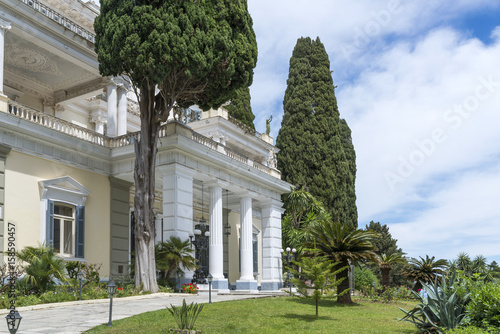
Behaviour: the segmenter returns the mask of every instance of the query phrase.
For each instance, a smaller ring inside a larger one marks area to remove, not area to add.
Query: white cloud
[[[404,250],[415,256],[428,254],[446,258],[454,257],[461,251],[467,251],[472,255],[480,253],[492,259],[500,260],[498,245],[500,210],[495,208],[500,199],[494,191],[500,187],[500,179],[495,176],[495,170],[483,170],[496,164],[496,157],[500,155],[500,133],[497,129],[500,122],[500,69],[497,62],[500,51],[500,27],[491,32],[493,42],[486,46],[467,31],[458,31],[453,23],[471,13],[482,10],[498,10],[500,3],[492,0],[425,1],[286,1],[282,0],[268,1],[250,0],[249,4],[259,45],[259,59],[251,89],[256,129],[265,132],[265,120],[273,113],[272,135],[276,138],[282,115],[282,102],[288,74],[288,62],[297,39],[302,36],[320,37],[330,56],[340,111],[352,129],[357,158],[357,193],[360,228],[371,220],[387,223],[392,216],[390,228]],[[402,178],[391,187],[386,178],[387,171]],[[403,177],[400,172],[404,167],[410,168]],[[401,219],[396,225],[395,216]]]

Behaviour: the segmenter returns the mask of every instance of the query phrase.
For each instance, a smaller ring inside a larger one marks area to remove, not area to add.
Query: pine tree
[[[357,226],[357,211],[354,185],[356,168],[354,149],[352,145],[350,129],[345,121],[340,119],[330,67],[330,62],[324,46],[318,37],[314,42],[309,37],[298,39],[290,60],[289,75],[284,100],[284,115],[276,143],[280,151],[278,155],[278,167],[282,173],[283,179],[292,184],[298,189],[305,189],[322,202],[334,221]]]
[[[235,118],[251,128],[251,129],[255,130],[254,121],[255,117],[252,111],[250,100],[251,99],[249,87],[244,87],[237,90],[231,99],[231,102],[226,108],[230,116]]]

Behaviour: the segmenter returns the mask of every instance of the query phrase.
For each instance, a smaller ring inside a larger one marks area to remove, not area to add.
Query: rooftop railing
[[[120,136],[111,138],[93,131],[64,120],[24,106],[16,102],[8,100],[8,113],[25,120],[88,142],[110,149],[124,147],[131,145],[139,138],[139,132],[135,132]],[[180,131],[174,131],[177,133],[181,132],[181,134],[190,139],[215,151],[225,155],[234,160],[243,163],[261,171],[280,178],[280,174],[277,170],[255,161],[229,148],[222,144],[200,134],[180,123],[176,122],[162,124],[159,131],[159,138],[167,137],[173,131],[169,131],[169,126],[179,127]]]

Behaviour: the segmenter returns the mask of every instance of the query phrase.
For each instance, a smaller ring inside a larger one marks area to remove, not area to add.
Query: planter
[[[197,334],[201,333],[201,330],[197,330],[179,329],[170,329],[170,332],[174,333],[189,334]]]

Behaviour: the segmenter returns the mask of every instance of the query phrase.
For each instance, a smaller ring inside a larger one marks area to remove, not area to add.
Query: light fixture
[[[228,236],[231,234],[231,227],[229,223],[229,213],[228,198],[228,194],[229,190],[226,189],[226,208],[228,211],[227,219],[226,223],[224,227],[224,233],[227,237]]]
[[[209,285],[209,304],[211,304],[212,303],[211,298],[211,289],[212,285],[213,277],[210,273],[207,277],[207,278]]]
[[[15,334],[17,331],[19,327],[22,318],[17,310],[12,310],[7,314],[6,318],[8,329],[11,334]]]
[[[110,327],[112,326],[112,305],[113,297],[114,293],[116,293],[117,288],[116,284],[112,281],[109,281],[108,285],[107,286],[108,292],[110,296],[110,306],[109,317],[109,321],[107,326]]]
[[[79,300],[81,300],[81,296],[82,286],[83,276],[84,276],[82,271],[79,271],[77,274],[77,278],[79,282]]]

